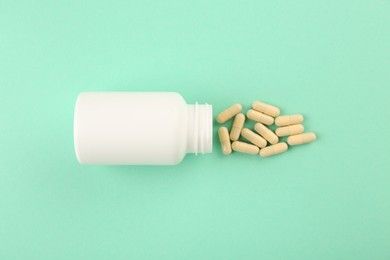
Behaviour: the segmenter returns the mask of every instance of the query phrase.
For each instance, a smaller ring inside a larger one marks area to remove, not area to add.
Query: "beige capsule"
[[[260,150],[260,151],[259,155],[262,157],[266,157],[274,155],[287,151],[288,147],[288,146],[285,142],[281,142],[264,148]]]
[[[257,146],[243,142],[239,141],[234,141],[232,144],[232,149],[237,152],[245,153],[250,154],[258,154],[260,149]]]
[[[237,114],[241,112],[242,108],[242,105],[240,104],[235,104],[233,105],[219,114],[216,119],[217,122],[219,123],[223,123],[227,121],[233,117]]]
[[[316,140],[316,134],[314,133],[302,133],[304,134],[293,135],[289,137],[288,136],[287,143],[290,145],[298,145],[307,143],[312,142]]]
[[[220,141],[222,148],[222,150],[223,154],[228,155],[232,153],[231,143],[229,137],[228,129],[225,127],[221,127],[218,129],[218,133]]]
[[[233,123],[230,133],[230,140],[235,141],[237,141],[238,140],[242,129],[245,121],[245,115],[241,113],[240,113],[236,115],[234,120]]]
[[[279,139],[277,135],[271,130],[264,125],[260,123],[256,123],[254,127],[255,131],[260,134],[263,138],[267,140],[269,143],[274,144],[278,143]]]
[[[254,103],[253,101],[252,108],[255,110],[261,112],[270,116],[275,117],[279,116],[280,112],[280,109],[272,105],[264,103],[259,101],[255,101]]]
[[[299,124],[303,122],[304,121],[304,117],[300,114],[294,114],[296,115],[292,115],[280,116],[275,119],[275,124],[278,126],[283,126]]]
[[[261,148],[266,147],[267,143],[267,142],[264,138],[247,128],[243,128],[241,132],[242,137],[243,137],[252,143]]]
[[[252,120],[268,125],[272,125],[274,122],[274,118],[270,116],[252,109],[249,109],[247,112],[247,117]]]
[[[303,133],[304,131],[304,126],[301,124],[295,124],[297,125],[293,125],[282,127],[277,128],[275,132],[277,136],[281,137],[286,136],[294,135]]]

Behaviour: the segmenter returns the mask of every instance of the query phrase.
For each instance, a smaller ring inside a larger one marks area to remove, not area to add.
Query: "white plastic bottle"
[[[87,164],[122,165],[130,164],[143,165],[173,165],[181,162],[186,153],[212,153],[212,106],[207,104],[202,105],[196,104],[188,105],[180,94],[173,92],[86,92],[79,95],[76,102],[74,117],[74,140],[76,155],[80,163]]]

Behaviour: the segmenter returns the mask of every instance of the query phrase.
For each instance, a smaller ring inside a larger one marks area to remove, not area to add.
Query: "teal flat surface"
[[[0,259],[332,259],[390,259],[390,139],[389,130],[390,104],[390,2],[386,0],[338,1],[177,1],[12,1],[0,1]],[[268,158],[238,154],[223,157],[214,128],[214,153],[207,155],[188,155],[181,165],[169,167],[121,166],[82,166],[76,160],[73,147],[73,106],[80,91],[178,91],[188,101],[213,104],[215,114],[236,102],[242,103],[246,110],[255,99],[278,105],[284,114],[303,113],[306,130],[318,133],[318,142],[293,148],[281,155]]]

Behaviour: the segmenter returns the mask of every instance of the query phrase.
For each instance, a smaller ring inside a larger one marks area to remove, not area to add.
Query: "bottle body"
[[[173,165],[179,163],[184,157],[187,152],[198,152],[200,146],[205,147],[204,152],[211,152],[212,138],[212,126],[204,127],[199,131],[199,122],[196,126],[193,116],[197,117],[192,105],[188,105],[180,94],[172,92],[87,92],[80,94],[76,102],[74,122],[74,138],[76,154],[80,163],[87,164],[120,165],[132,164],[143,165]],[[212,123],[211,106],[208,106],[206,119],[202,117],[200,121]],[[210,131],[210,136],[199,142],[199,136],[195,133]]]

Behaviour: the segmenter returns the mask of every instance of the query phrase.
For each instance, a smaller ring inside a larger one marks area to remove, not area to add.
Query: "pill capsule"
[[[298,145],[307,143],[312,142],[316,140],[316,134],[314,133],[302,133],[304,134],[293,135],[288,137],[287,141],[289,145]]]
[[[255,131],[258,133],[265,139],[270,143],[272,144],[276,144],[279,140],[278,136],[271,130],[264,125],[260,123],[256,123],[254,127]]]
[[[226,127],[222,127],[218,129],[219,138],[221,143],[222,149],[223,154],[227,155],[231,154],[232,150],[230,141],[229,136],[228,130]]]
[[[258,154],[260,149],[257,146],[243,142],[239,141],[234,141],[232,144],[232,149],[237,152],[240,152],[250,154]]]
[[[280,112],[280,109],[276,107],[269,104],[264,103],[259,101],[255,101],[254,103],[253,101],[252,108],[255,110],[261,112],[270,116],[275,117],[279,116]]]
[[[296,114],[294,115],[280,116],[275,119],[275,124],[278,126],[285,126],[290,125],[299,124],[303,122],[304,118],[303,116],[299,114]]]
[[[241,113],[240,113],[236,115],[234,120],[233,123],[230,133],[230,140],[235,141],[237,141],[238,140],[242,129],[245,121],[245,115]]]
[[[277,128],[275,132],[277,136],[281,137],[286,136],[294,135],[303,133],[304,129],[304,126],[301,124],[295,124],[297,125],[293,125],[282,127]]]
[[[247,117],[252,120],[268,125],[272,125],[274,122],[274,118],[270,116],[254,110],[253,109],[249,109],[247,112]]]
[[[219,123],[223,123],[227,121],[233,117],[237,114],[241,112],[242,108],[242,105],[240,104],[235,104],[233,105],[219,114],[216,119],[217,122]]]
[[[242,137],[243,137],[252,143],[261,148],[266,147],[267,143],[267,142],[264,138],[247,128],[243,128],[241,132]]]
[[[276,144],[275,144],[261,149],[259,155],[262,157],[266,157],[274,155],[287,151],[288,147],[286,143],[285,142],[281,142]]]

